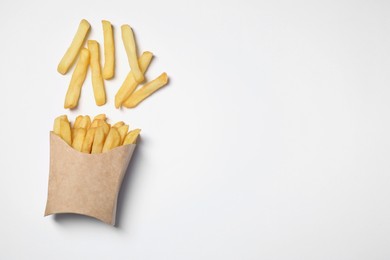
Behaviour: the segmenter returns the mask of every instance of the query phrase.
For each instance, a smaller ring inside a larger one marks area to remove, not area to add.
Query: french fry
[[[122,25],[121,28],[122,34],[122,38],[126,51],[128,58],[129,64],[134,75],[135,80],[140,83],[144,80],[144,76],[140,69],[138,62],[137,54],[137,50],[136,46],[133,32],[130,26],[128,25]]]
[[[103,127],[103,128],[105,135],[107,135],[109,131],[111,126],[104,120],[97,120],[97,127]]]
[[[66,74],[70,67],[72,65],[76,58],[81,48],[90,28],[90,24],[84,18],[80,23],[77,31],[72,41],[72,42],[64,55],[61,60],[57,68],[57,71],[62,74]]]
[[[78,128],[83,128],[87,130],[91,125],[91,120],[89,116],[87,115],[88,116],[84,116],[80,122],[78,126]]]
[[[67,120],[63,119],[61,119],[60,122],[60,136],[67,144],[71,146],[72,144],[72,138],[70,124]]]
[[[103,31],[104,37],[104,64],[103,71],[102,75],[104,79],[111,79],[114,75],[115,57],[115,53],[114,38],[113,33],[112,26],[110,22],[105,20],[102,20]]]
[[[137,140],[138,137],[141,131],[141,129],[136,129],[131,131],[126,135],[126,136],[123,142],[123,145],[132,144],[136,144]]]
[[[79,128],[80,126],[81,120],[82,122],[83,117],[84,116],[81,115],[77,116],[73,125],[73,128]]]
[[[160,76],[146,84],[141,88],[133,93],[122,105],[128,108],[133,108],[135,107],[146,98],[152,94],[159,89],[166,85],[168,81],[168,77],[166,73],[165,72],[160,75]]]
[[[97,41],[93,40],[88,40],[88,48],[90,52],[90,64],[92,75],[92,81],[93,89],[95,100],[96,105],[101,106],[105,104],[106,102],[106,96],[103,77],[102,77],[100,64],[99,53],[99,45]]]
[[[115,108],[119,108],[122,104],[134,91],[138,85],[138,82],[135,80],[134,75],[132,71],[130,71],[122,85],[118,91],[115,97]],[[153,57],[153,53],[147,51],[143,53],[139,59],[139,65],[142,73],[144,74],[146,71]]]
[[[60,116],[56,118],[55,118],[54,122],[53,131],[56,135],[60,136],[60,124],[61,120],[69,121],[68,120],[68,119],[66,115],[62,115]]]
[[[129,125],[123,124],[125,125],[120,126],[118,129],[119,135],[120,133],[121,140],[121,144],[122,144],[127,133],[129,128]]]
[[[124,125],[124,122],[122,121],[120,121],[116,123],[111,127],[118,128]]]
[[[95,133],[93,142],[92,147],[91,154],[101,153],[105,142],[106,134],[105,134],[103,126],[99,126],[101,127],[97,127]]]
[[[86,133],[86,129],[84,128],[76,128],[78,129],[74,129],[74,135],[72,145],[73,148],[81,152],[82,148]]]
[[[105,120],[107,119],[106,114],[100,114],[96,116],[95,115],[94,120],[100,120],[98,119]]]
[[[118,147],[121,143],[121,138],[119,133],[117,129],[113,127],[112,127],[109,132],[106,139],[103,147],[102,152],[105,152],[115,148],[116,147]]]
[[[78,104],[82,86],[85,80],[87,73],[89,63],[90,59],[90,55],[88,50],[89,49],[83,48],[80,53],[80,57],[78,61],[75,69],[72,75],[72,76],[68,89],[65,99],[64,107],[65,109],[69,108],[70,109],[75,108]]]
[[[89,128],[86,133],[82,147],[82,148],[81,152],[86,153],[91,153],[92,145],[94,140],[94,136],[95,134],[96,128]]]

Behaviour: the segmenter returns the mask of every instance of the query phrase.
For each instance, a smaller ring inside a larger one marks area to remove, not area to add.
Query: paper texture
[[[46,205],[45,216],[60,213],[75,213],[89,216],[100,220],[108,224],[115,225],[115,219],[117,200],[118,195],[124,175],[136,145],[127,145],[118,147],[110,151],[99,154],[88,154],[79,152],[68,145],[58,136],[51,132],[50,135],[50,167],[47,204]]]

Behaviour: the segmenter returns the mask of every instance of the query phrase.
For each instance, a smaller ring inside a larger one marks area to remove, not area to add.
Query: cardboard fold
[[[98,154],[88,154],[79,152],[71,147],[51,131],[50,136],[50,168],[48,190],[48,195],[45,212],[45,216],[61,213],[73,213],[80,214],[92,217],[102,221],[108,224],[115,225],[117,199],[123,178],[136,145],[124,145],[107,152]]]

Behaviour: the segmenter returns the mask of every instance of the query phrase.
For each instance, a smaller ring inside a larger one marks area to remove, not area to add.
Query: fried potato
[[[86,133],[86,129],[84,128],[76,128],[78,129],[74,129],[74,135],[72,145],[72,147],[76,150],[81,152],[82,148]]]
[[[54,122],[53,131],[56,135],[60,136],[60,121],[63,120],[68,121],[68,119],[66,115],[62,115],[55,118]]]
[[[92,145],[94,140],[94,136],[95,134],[96,128],[89,128],[86,133],[82,147],[81,152],[86,153],[91,153]]]
[[[124,122],[122,121],[120,121],[116,123],[111,127],[118,128],[124,125]]]
[[[98,127],[97,126],[95,133],[93,142],[92,147],[91,153],[93,154],[100,153],[102,152],[103,146],[105,142],[106,135],[104,131],[104,127],[102,126]]]
[[[61,119],[60,122],[60,136],[67,144],[71,146],[72,144],[72,137],[70,125],[69,121],[65,120],[66,119]]]
[[[123,106],[130,108],[134,108],[135,107],[146,98],[152,94],[159,89],[166,85],[168,81],[168,77],[166,73],[164,72],[158,77],[150,82],[146,84],[141,88],[133,93],[123,104]]]
[[[122,85],[118,91],[115,97],[115,108],[119,108],[122,104],[134,91],[138,85],[138,82],[135,80],[134,75],[132,71],[130,71]],[[139,65],[142,73],[144,74],[146,71],[153,57],[153,53],[147,51],[143,53],[139,59]]]
[[[136,144],[138,137],[141,131],[141,129],[137,129],[130,131],[126,136],[123,142],[123,145],[132,144]]]
[[[140,69],[138,62],[137,51],[133,32],[130,26],[128,25],[122,25],[121,28],[122,34],[122,38],[124,45],[128,58],[129,64],[134,75],[135,80],[140,83],[144,80],[144,76]]]
[[[96,105],[101,106],[105,104],[106,102],[106,96],[103,77],[102,77],[100,64],[99,53],[99,45],[97,41],[93,40],[88,40],[88,48],[90,52],[90,64],[92,75],[92,81],[93,89],[95,100]]]
[[[83,117],[84,116],[81,115],[77,116],[73,125],[73,128],[79,128],[80,126],[81,120],[82,122]]]
[[[75,69],[72,75],[72,76],[68,89],[65,99],[64,108],[67,109],[67,108],[71,109],[77,107],[81,92],[82,86],[85,80],[87,74],[89,62],[90,60],[90,55],[88,49],[84,48],[83,48],[80,53],[80,57],[78,61]]]
[[[87,130],[91,125],[91,120],[89,116],[87,115],[88,116],[84,116],[80,122],[78,126],[78,128],[83,128]]]
[[[120,143],[122,144],[128,131],[129,127],[130,126],[125,124],[123,125],[118,128],[118,132],[119,132],[121,138],[121,142]]]
[[[117,128],[112,127],[109,132],[106,139],[103,147],[102,152],[105,152],[115,148],[116,147],[118,147],[121,143],[121,138]]]
[[[80,23],[77,31],[74,37],[70,46],[67,50],[60,62],[57,68],[57,71],[62,74],[66,74],[70,67],[72,65],[76,58],[90,29],[90,24],[84,18]]]
[[[103,79],[110,79],[114,76],[115,56],[115,52],[114,39],[112,26],[110,22],[105,20],[102,20],[103,31],[104,37],[104,59],[103,74],[102,72]]]

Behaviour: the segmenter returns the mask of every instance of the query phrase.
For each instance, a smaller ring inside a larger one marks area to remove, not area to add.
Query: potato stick
[[[105,135],[103,126],[99,126],[101,127],[97,127],[95,133],[93,142],[92,146],[92,150],[91,152],[92,154],[101,153],[105,141],[106,135]]]
[[[93,142],[96,129],[97,128],[89,128],[86,133],[82,147],[82,148],[81,152],[86,153],[91,153],[91,150]]]
[[[71,44],[64,55],[59,64],[57,68],[57,71],[62,74],[66,74],[70,67],[72,65],[76,58],[81,48],[90,28],[90,24],[84,18],[80,23],[77,31],[73,39]]]
[[[162,73],[160,76],[150,82],[146,84],[141,88],[133,93],[126,102],[122,103],[125,107],[132,108],[136,106],[146,98],[152,94],[159,89],[166,85],[168,81],[168,78],[166,73]]]
[[[102,152],[105,152],[117,147],[121,144],[121,138],[119,133],[117,129],[113,127],[112,127],[109,132],[106,139],[103,147]]]
[[[84,48],[81,51],[79,60],[78,61],[75,69],[72,75],[72,76],[65,99],[64,108],[68,108],[71,109],[77,106],[78,104],[82,86],[85,80],[87,73],[90,57],[90,55],[88,49]]]
[[[133,74],[132,71],[130,71],[122,85],[118,91],[115,97],[115,107],[118,108],[122,105],[123,102],[129,98],[129,97],[134,91],[138,85],[138,83],[135,79]],[[142,72],[143,73],[145,73],[153,57],[153,53],[147,51],[143,53],[139,59],[139,65]]]
[[[60,121],[60,135],[63,140],[69,145],[71,146],[72,142],[71,132],[70,123],[67,121],[63,119],[61,120]]]
[[[115,52],[114,39],[112,27],[111,23],[109,21],[103,20],[102,22],[104,38],[104,58],[105,56],[104,63],[103,71],[102,75],[105,80],[110,79],[114,76],[115,56]]]
[[[104,133],[107,135],[109,131],[111,126],[106,121],[102,120],[98,120],[97,125],[98,127],[102,126],[104,130]]]
[[[121,28],[122,34],[122,38],[128,58],[129,64],[132,71],[137,82],[141,82],[144,80],[144,76],[140,69],[138,62],[137,54],[137,50],[136,46],[133,32],[130,26],[128,25],[122,25]]]
[[[107,119],[106,114],[100,114],[96,116],[95,115],[94,120],[102,119],[100,120],[106,120]]]
[[[90,117],[87,115],[83,117],[78,126],[78,128],[83,128],[87,130],[90,127],[91,123]]]
[[[121,142],[120,143],[122,144],[127,133],[129,128],[129,127],[130,126],[125,124],[118,128],[118,132],[119,132],[121,138]]]
[[[97,41],[92,40],[88,40],[88,48],[90,52],[90,64],[92,75],[92,80],[93,90],[95,98],[95,103],[99,106],[103,106],[106,102],[106,96],[103,78],[102,77],[99,56],[99,45]]]
[[[80,126],[81,120],[82,122],[83,117],[84,116],[81,115],[77,116],[73,125],[73,128],[79,128]]]
[[[65,120],[68,121],[67,117],[66,115],[62,115],[60,116],[56,118],[55,118],[54,122],[53,131],[56,135],[60,136],[60,122],[61,120]]]
[[[111,127],[118,128],[124,125],[124,122],[122,121],[120,121],[116,123]]]
[[[123,145],[132,144],[136,144],[137,140],[138,137],[140,132],[141,132],[141,129],[137,129],[130,131],[126,136],[124,140]]]
[[[82,128],[76,128],[78,129],[73,129],[75,130],[72,145],[72,147],[76,150],[81,152],[83,143],[85,138],[86,133],[86,129]]]

